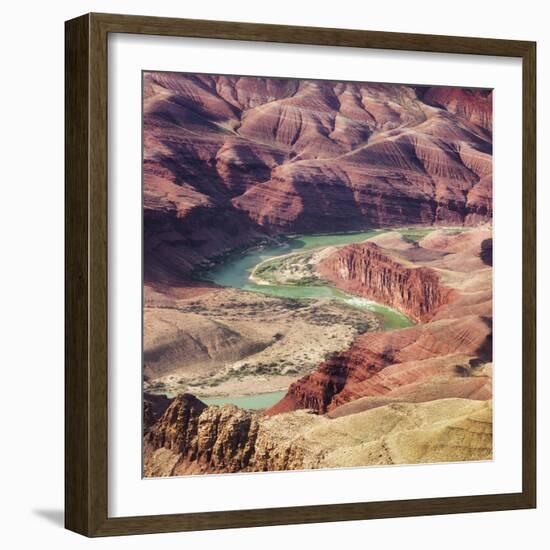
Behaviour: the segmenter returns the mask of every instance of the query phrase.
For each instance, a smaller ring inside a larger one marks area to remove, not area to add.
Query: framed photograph
[[[533,42],[101,14],[89,14],[66,22],[66,527],[87,537],[531,508],[536,507],[535,266],[535,46]]]

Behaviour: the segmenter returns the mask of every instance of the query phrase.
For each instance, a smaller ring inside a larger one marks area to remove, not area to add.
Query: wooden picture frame
[[[536,47],[535,42],[319,28],[103,14],[87,14],[65,23],[66,124],[65,145],[66,324],[65,389],[65,527],[87,536],[103,536],[384,518],[531,508],[536,506],[536,214],[536,79]],[[523,489],[519,493],[294,507],[132,517],[108,517],[108,425],[107,396],[108,364],[107,341],[108,304],[107,215],[107,39],[109,33],[119,33],[336,46],[514,57],[523,60],[523,342],[522,388],[523,408]]]

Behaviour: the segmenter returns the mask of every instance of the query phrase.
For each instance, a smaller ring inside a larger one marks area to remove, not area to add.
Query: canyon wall
[[[302,468],[308,461],[303,450],[289,440],[288,434],[282,433],[277,437],[278,429],[273,429],[280,421],[266,423],[261,413],[240,409],[231,405],[209,407],[190,394],[184,394],[176,397],[163,416],[144,437],[144,447],[145,475],[179,475],[212,472],[269,471],[296,469]],[[308,459],[316,462],[313,452]]]
[[[143,153],[145,281],[170,283],[187,278],[196,267],[221,253],[273,234],[348,230],[412,224],[437,224],[474,225],[492,218],[492,190],[491,91],[485,90],[266,78],[146,72],[143,77]]]
[[[428,321],[440,306],[449,302],[453,292],[440,283],[439,278],[433,270],[423,267],[408,267],[394,259],[375,244],[367,242],[345,246],[323,260],[317,267],[322,276],[337,287],[352,294],[364,297],[402,311],[415,321],[422,322]]]
[[[447,460],[486,460],[492,457],[492,405],[490,401],[475,401],[464,399],[446,399],[428,403],[406,403],[385,406],[333,419],[301,411],[273,416],[265,416],[258,412],[242,410],[230,405],[208,407],[187,393],[176,398],[159,421],[149,430],[144,439],[144,476],[152,477],[212,473],[289,470],[338,467],[352,467],[382,464],[426,463]]]

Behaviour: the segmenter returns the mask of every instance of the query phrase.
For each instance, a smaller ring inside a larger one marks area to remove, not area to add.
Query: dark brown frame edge
[[[536,506],[536,137],[536,46],[535,42],[258,24],[103,14],[88,14],[66,22],[65,41],[65,185],[66,285],[65,341],[65,527],[87,536],[103,536],[384,518],[532,508]],[[124,33],[371,48],[515,57],[522,58],[523,82],[523,380],[523,487],[520,493],[374,502],[133,517],[108,518],[107,421],[107,45],[108,33]]]

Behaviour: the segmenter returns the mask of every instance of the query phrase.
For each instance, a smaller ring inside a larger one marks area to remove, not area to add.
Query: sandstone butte
[[[144,236],[146,289],[164,289],[185,294],[193,284],[200,293],[206,286],[190,282],[192,271],[220,254],[267,236],[303,232],[340,231],[378,227],[449,225],[478,227],[463,234],[435,231],[417,243],[390,232],[366,243],[341,247],[316,266],[320,274],[342,290],[401,309],[418,323],[408,329],[363,334],[345,351],[334,355],[291,386],[283,399],[264,414],[231,406],[209,407],[188,393],[171,400],[145,396],[144,475],[158,476],[216,472],[253,471],[486,459],[492,456],[492,356],[491,231],[492,201],[491,91],[356,83],[160,73],[144,73]]]

